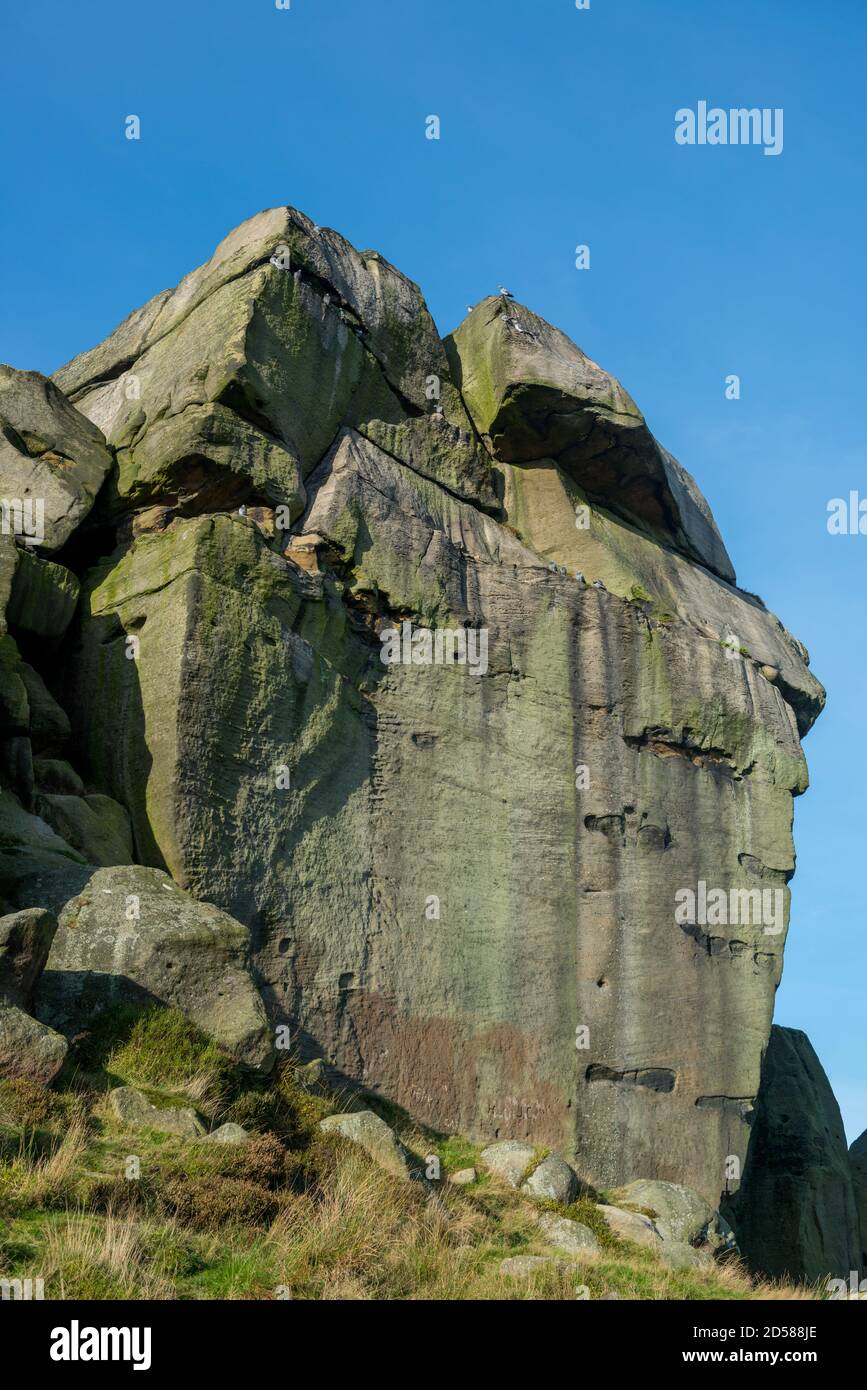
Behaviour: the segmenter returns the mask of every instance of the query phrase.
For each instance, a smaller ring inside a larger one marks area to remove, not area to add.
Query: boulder
[[[467,1186],[473,1183],[477,1180],[477,1172],[474,1167],[470,1167],[453,1172],[448,1175],[448,1181],[453,1185],[460,1187]]]
[[[51,694],[38,672],[22,660],[18,672],[26,693],[29,711],[29,737],[34,750],[61,749],[68,743],[71,730],[69,718],[65,711]]]
[[[265,1012],[249,971],[250,939],[248,930],[211,904],[197,902],[157,869],[132,866],[92,870],[85,888],[63,906],[48,961],[36,993],[36,1016],[71,1037],[84,1029],[97,1011],[117,1002],[158,1002],[179,1009],[242,1063],[257,1068],[269,1068],[274,1056],[272,1039]]]
[[[849,1150],[849,1155],[856,1205],[858,1213],[861,1246],[862,1268],[867,1269],[867,1129],[853,1144]]]
[[[37,810],[43,819],[90,864],[107,867],[129,864],[135,862],[129,818],[124,808],[111,798],[100,794],[81,796],[49,792],[37,797]]]
[[[0,917],[0,1004],[13,1005],[20,1009],[29,1010],[35,984],[45,966],[57,925],[55,917],[44,909],[35,908]]]
[[[22,550],[20,556],[6,611],[8,621],[24,631],[37,637],[49,639],[59,638],[64,634],[72,618],[78,601],[80,586],[78,580],[72,572],[63,566]]]
[[[503,1140],[490,1145],[483,1149],[480,1156],[481,1161],[490,1172],[515,1188],[519,1188],[525,1175],[536,1156],[536,1150],[530,1145],[514,1140]]]
[[[657,1250],[658,1257],[665,1264],[674,1270],[682,1270],[690,1268],[705,1267],[713,1262],[710,1251],[698,1249],[686,1242],[671,1240],[662,1243]]]
[[[204,1136],[204,1142],[231,1145],[239,1145],[250,1141],[251,1136],[243,1127],[235,1123],[228,1122]]]
[[[33,762],[34,779],[36,788],[39,792],[76,797],[84,796],[84,785],[81,778],[68,762],[62,759],[41,757],[34,757]]]
[[[706,1243],[717,1244],[723,1239],[723,1229],[726,1225],[711,1205],[698,1193],[680,1184],[651,1180],[635,1180],[610,1195],[611,1202],[654,1212],[654,1220],[661,1220],[675,1241],[695,1246]]]
[[[35,545],[48,551],[58,550],[87,515],[113,462],[101,431],[72,406],[54,382],[38,373],[0,365],[0,469],[4,499],[14,499],[24,506],[24,535],[33,535]],[[43,509],[39,526],[29,524],[28,504]]]
[[[804,1032],[774,1025],[764,1060],[750,1144],[741,1184],[723,1210],[736,1232],[739,1248],[750,1270],[766,1278],[813,1282],[840,1277],[848,1282],[851,1272],[862,1269],[862,1252],[853,1179],[840,1111],[818,1057]]]
[[[109,1102],[114,1118],[126,1128],[151,1130],[188,1138],[199,1138],[205,1135],[205,1128],[192,1107],[156,1107],[140,1090],[124,1085],[109,1092]]]
[[[551,1154],[542,1160],[533,1170],[521,1187],[522,1192],[537,1198],[554,1201],[562,1205],[567,1205],[574,1200],[578,1192],[578,1182],[576,1174],[566,1162],[557,1155]]]
[[[670,1234],[663,1225],[641,1213],[625,1210],[605,1204],[599,1204],[598,1209],[612,1233],[622,1240],[657,1251],[663,1242],[671,1238]]]
[[[547,1242],[558,1249],[572,1253],[598,1252],[601,1248],[599,1241],[593,1232],[582,1223],[546,1212],[539,1217],[539,1227]]]
[[[379,1116],[368,1110],[360,1111],[329,1116],[320,1122],[320,1130],[325,1133],[335,1132],[363,1148],[370,1158],[393,1176],[401,1180],[408,1180],[412,1177],[407,1152],[392,1130]]]
[[[49,1086],[63,1067],[68,1048],[65,1038],[17,1007],[0,1003],[0,1078],[7,1079],[24,1078]]]

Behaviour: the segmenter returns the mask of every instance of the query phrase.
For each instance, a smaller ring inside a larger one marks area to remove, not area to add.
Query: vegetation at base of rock
[[[319,1132],[319,1119],[346,1107],[347,1097],[338,1093],[311,1095],[302,1086],[303,1069],[285,1059],[271,1078],[250,1077],[175,1010],[118,1006],[96,1019],[53,1090],[22,1079],[0,1082],[0,1273],[3,1278],[43,1278],[47,1299],[331,1299],[516,1300],[594,1298],[746,1299],[782,1296],[783,1288],[753,1284],[736,1263],[670,1271],[651,1254],[615,1238],[588,1197],[565,1206],[532,1201],[484,1171],[470,1188],[454,1189],[446,1174],[478,1163],[480,1145],[417,1128],[404,1111],[379,1098],[363,1099],[394,1127],[421,1169],[431,1154],[440,1157],[442,1182],[399,1182],[338,1134]],[[106,1090],[120,1081],[146,1084],[155,1103],[194,1105],[209,1129],[239,1115],[252,1137],[237,1147],[122,1128],[106,1104]],[[581,1222],[596,1234],[603,1252],[561,1264],[542,1265],[527,1278],[508,1278],[498,1267],[510,1256],[551,1256],[537,1220],[543,1210]],[[139,1178],[125,1176],[131,1154],[140,1162]]]

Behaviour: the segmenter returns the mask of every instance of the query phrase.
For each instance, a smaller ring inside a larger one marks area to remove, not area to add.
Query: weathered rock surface
[[[21,1077],[47,1085],[51,1083],[63,1067],[68,1048],[65,1038],[18,1007],[0,1003],[0,1078],[12,1079]]]
[[[232,1145],[238,1145],[249,1142],[251,1136],[243,1127],[235,1123],[228,1122],[204,1136],[204,1142]]]
[[[582,1223],[550,1213],[546,1213],[539,1217],[539,1227],[548,1243],[558,1249],[572,1253],[595,1252],[601,1250],[599,1240],[589,1228]]]
[[[598,1209],[611,1231],[622,1240],[643,1246],[657,1252],[662,1243],[673,1238],[670,1232],[659,1222],[641,1213],[625,1210],[605,1204],[600,1204]]]
[[[522,1191],[533,1197],[555,1201],[566,1206],[573,1201],[578,1191],[578,1182],[576,1174],[564,1160],[557,1155],[549,1155],[536,1166],[521,1187]]]
[[[100,794],[129,812],[135,858],[250,928],[255,969],[272,1019],[330,1058],[345,1081],[387,1096],[439,1130],[554,1147],[602,1187],[643,1177],[687,1184],[716,1206],[731,1155],[743,1159],[782,960],[793,861],[792,802],[808,781],[800,742],[825,698],[801,646],[755,596],[739,589],[707,506],[692,480],[655,440],[628,394],[563,336],[520,306],[486,300],[444,345],[416,286],[378,257],[284,207],[260,214],[229,235],[204,266],[130,316],[109,339],[57,373],[57,384],[106,435],[117,461],[72,545],[82,589],[58,697],[73,722],[71,745],[47,735],[49,752],[69,757],[91,803]],[[0,907],[62,906],[93,884],[96,849],[80,804],[62,820],[64,792],[36,790],[33,716],[26,679],[10,653],[0,680]],[[705,883],[752,907],[749,919],[677,920],[675,894]],[[34,605],[12,597],[23,562],[0,548],[0,597],[35,624]],[[421,629],[415,662],[383,663],[383,634]],[[473,637],[474,661],[427,660],[443,631]],[[144,953],[136,988],[168,994],[168,956]],[[63,930],[54,945],[90,986],[118,976],[85,965]],[[105,924],[96,957],[119,969],[127,930]],[[763,891],[781,896],[770,924],[754,908]],[[28,592],[59,579],[25,563]],[[203,980],[189,955],[183,965],[198,993]]]
[[[273,1060],[273,1044],[265,1013],[249,972],[250,937],[247,929],[214,906],[193,900],[164,874],[154,869],[132,866],[92,870],[85,888],[63,906],[47,964],[36,991],[36,1015],[70,1037],[85,1029],[96,1012],[117,1002],[159,1002],[179,1009],[245,1064],[267,1068]]]
[[[381,1167],[401,1180],[410,1180],[411,1172],[407,1152],[390,1127],[372,1111],[360,1110],[355,1112],[336,1114],[320,1121],[320,1129],[326,1133],[334,1132],[359,1145]]]
[[[619,383],[590,360],[567,336],[521,305],[493,296],[477,305],[447,342],[453,371],[479,433],[489,440],[495,456],[507,463],[525,465],[552,459],[591,496],[733,582],[735,574],[708,506],[690,475],[655,441],[635,403]]]
[[[204,1137],[204,1126],[192,1107],[156,1107],[141,1091],[124,1085],[109,1092],[109,1102],[115,1118],[126,1127],[137,1129],[149,1129],[190,1138]]]
[[[480,1157],[482,1162],[489,1171],[513,1187],[518,1188],[535,1159],[535,1151],[533,1146],[514,1140],[504,1140],[488,1146],[482,1151]]]
[[[657,1252],[660,1260],[673,1269],[678,1270],[705,1266],[712,1262],[711,1252],[698,1249],[685,1242],[672,1240],[663,1242],[659,1247]]]
[[[46,911],[36,908],[0,917],[0,1004],[12,1005],[23,1010],[30,1010],[34,987],[46,963],[57,926],[56,918]]]
[[[15,499],[24,507],[25,528],[17,533],[33,535],[35,545],[52,552],[60,548],[88,513],[113,461],[100,430],[72,406],[53,381],[36,372],[20,371],[0,363],[0,491],[4,500]],[[41,504],[43,534],[34,535],[27,523],[31,504]]]
[[[805,1033],[774,1025],[765,1057],[750,1146],[741,1184],[727,1209],[741,1250],[750,1267],[772,1278],[823,1280],[829,1277],[848,1279],[851,1271],[863,1268],[855,1193],[840,1111],[820,1063]]]
[[[473,1183],[477,1180],[477,1170],[473,1167],[462,1169],[449,1174],[448,1181],[452,1184],[460,1187],[467,1186]]]
[[[862,1267],[867,1271],[867,1129],[852,1145],[849,1151],[849,1157],[859,1224]]]
[[[698,1193],[680,1184],[659,1181],[636,1180],[611,1195],[615,1203],[620,1203],[654,1213],[654,1220],[658,1220],[676,1241],[696,1246],[704,1243],[716,1250],[731,1244],[731,1234],[727,1224],[713,1207]]]

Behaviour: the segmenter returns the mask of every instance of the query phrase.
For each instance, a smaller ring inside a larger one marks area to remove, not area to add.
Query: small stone
[[[502,1261],[499,1266],[499,1274],[516,1277],[530,1277],[548,1268],[557,1268],[563,1270],[573,1271],[575,1267],[573,1262],[550,1257],[534,1256],[525,1255],[507,1258]]]
[[[163,1108],[153,1105],[143,1093],[131,1087],[120,1087],[109,1092],[109,1101],[116,1119],[128,1127],[140,1129],[150,1129],[189,1138],[200,1138],[205,1134],[204,1127],[192,1107],[169,1107]]]
[[[473,1167],[459,1170],[454,1173],[450,1174],[448,1179],[451,1184],[458,1186],[466,1186],[476,1181],[477,1177],[477,1170]]]
[[[241,1126],[235,1123],[227,1122],[217,1129],[206,1135],[204,1141],[214,1143],[236,1145],[248,1142],[250,1138],[249,1133]]]

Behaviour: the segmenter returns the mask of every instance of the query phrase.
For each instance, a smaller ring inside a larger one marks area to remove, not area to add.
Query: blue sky
[[[693,472],[708,497],[744,586],[759,593],[810,649],[813,669],[829,690],[828,708],[806,742],[813,786],[795,809],[799,862],[777,1021],[807,1031],[835,1087],[851,1140],[867,1126],[867,1039],[863,795],[867,780],[864,620],[866,536],[829,536],[826,502],[867,486],[865,466],[865,115],[862,101],[867,9],[862,0],[701,0],[594,0],[585,12],[567,0],[298,0],[283,12],[270,0],[149,1],[144,5],[44,3],[6,9],[0,65],[0,116],[3,128],[0,360],[48,372],[106,335],[127,313],[202,261],[230,227],[264,207],[290,202],[362,247],[373,246],[421,284],[443,334],[463,317],[464,307],[505,283],[623,381],[666,446]],[[674,112],[703,100],[713,105],[784,108],[784,153],[773,159],[754,147],[680,147],[674,141]],[[578,242],[591,246],[590,271],[573,266]],[[741,376],[741,400],[725,399],[725,377]],[[425,117],[441,118],[440,141],[425,140]],[[123,137],[130,113],[142,120],[138,143]]]

